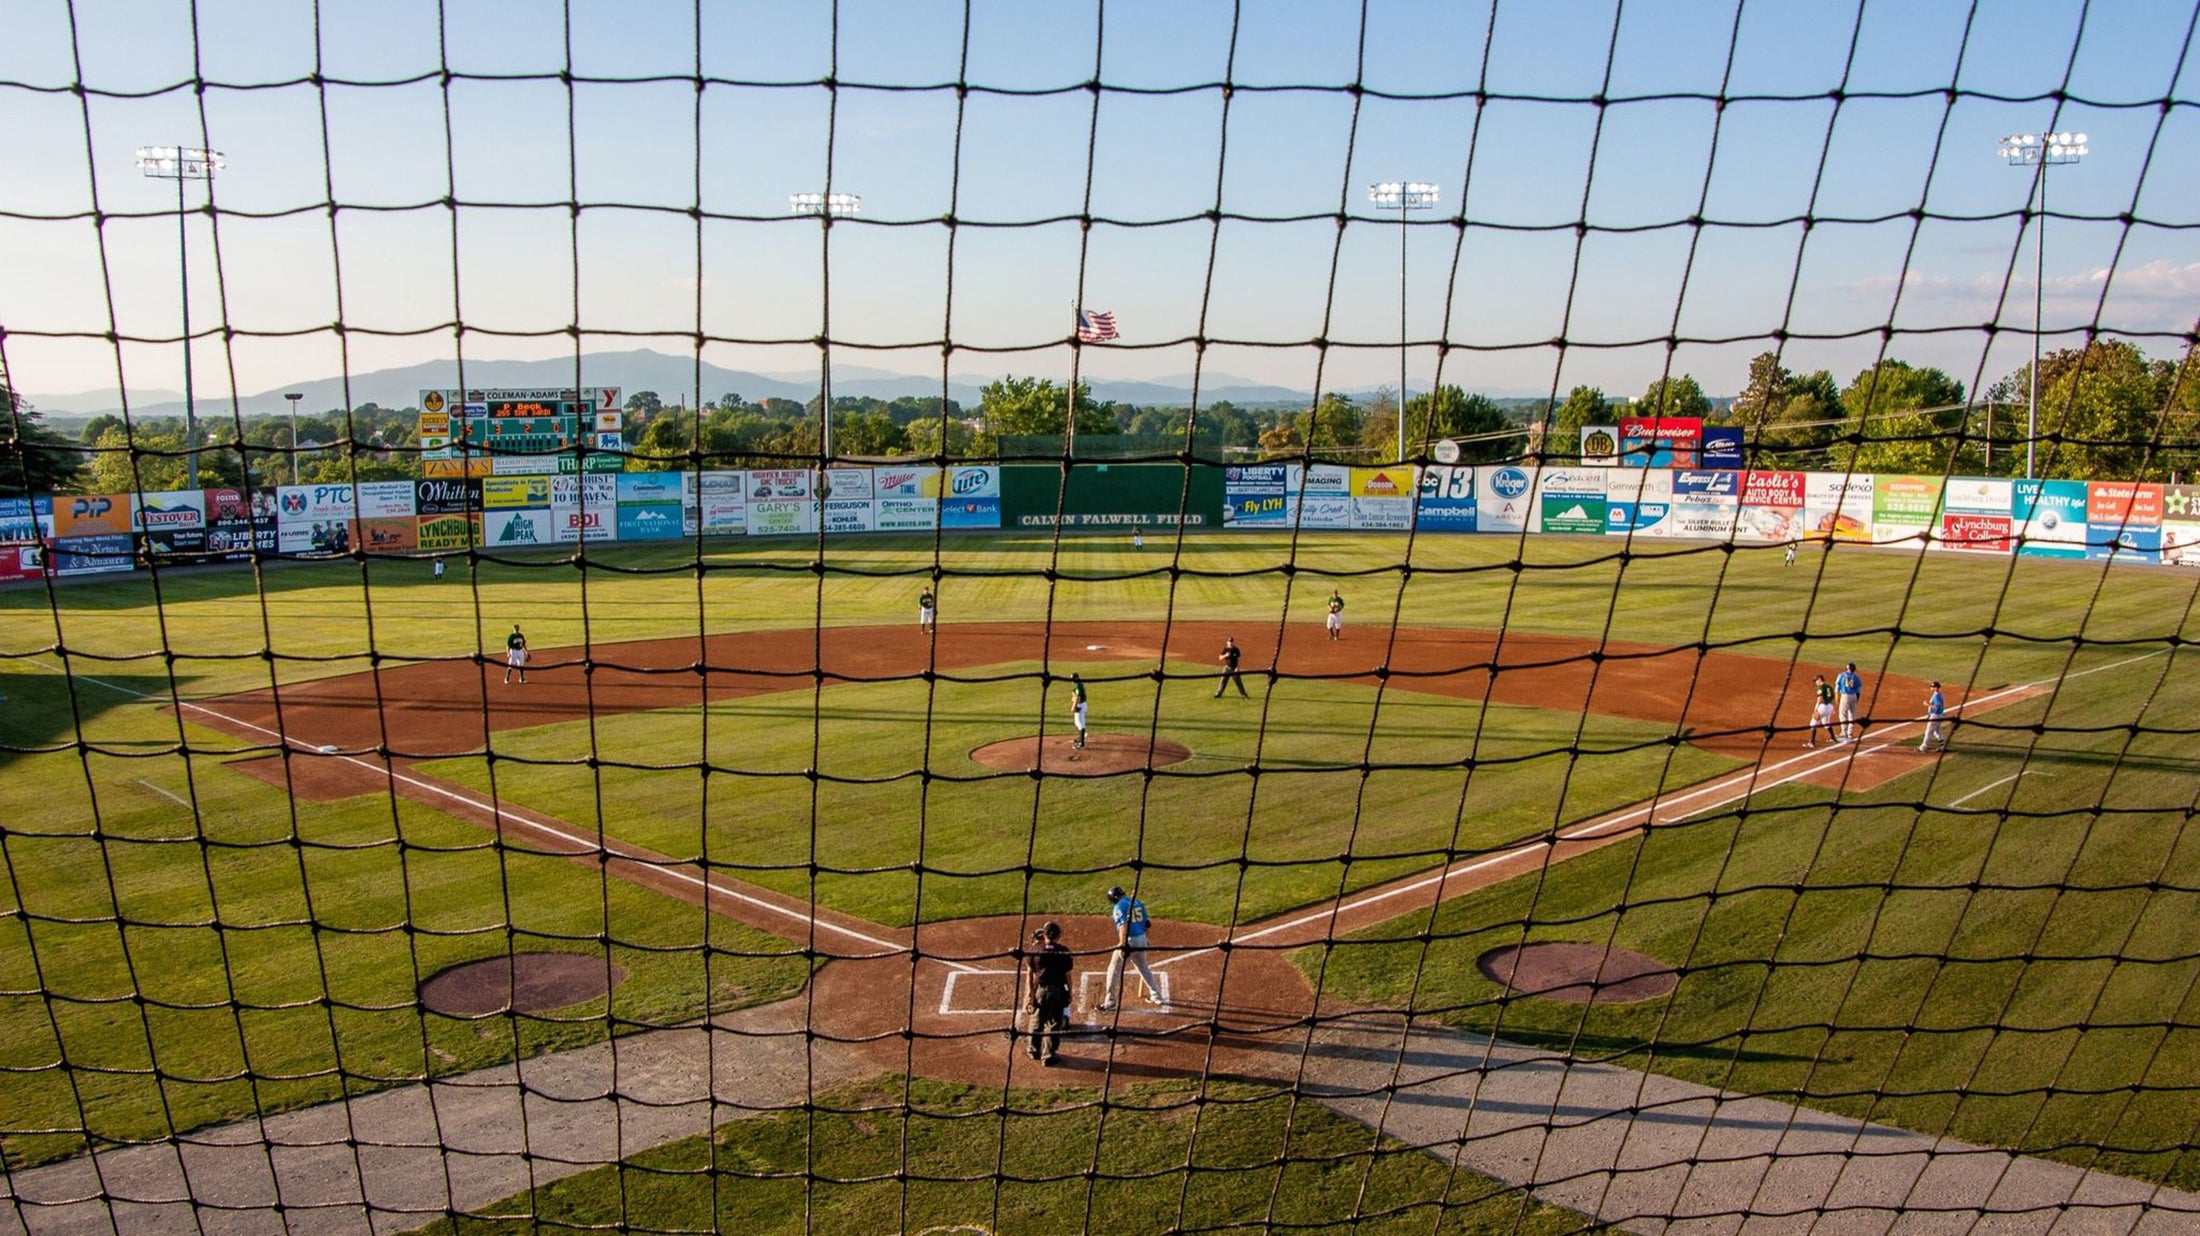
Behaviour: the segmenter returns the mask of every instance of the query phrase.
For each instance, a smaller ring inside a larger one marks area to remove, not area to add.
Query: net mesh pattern
[[[2192,328],[2121,319],[2114,289],[2197,223],[2155,187],[2193,121],[2193,10],[2149,17],[2168,75],[2095,98],[2078,89],[2094,8],[2073,10],[2053,87],[2014,98],[1945,66],[1923,86],[1862,72],[1896,4],[1857,4],[1838,81],[1787,94],[1743,85],[1754,5],[1736,5],[1714,79],[1634,89],[1652,10],[1611,7],[1595,86],[1549,92],[1509,84],[1511,4],[1494,4],[1435,89],[1386,78],[1388,5],[1359,8],[1347,78],[1274,81],[1241,70],[1252,15],[1221,5],[1221,61],[1172,76],[1115,56],[1154,14],[1106,3],[1052,16],[1084,75],[1040,83],[987,57],[994,5],[922,14],[957,49],[951,77],[868,81],[841,51],[868,6],[825,9],[817,74],[740,73],[709,5],[668,23],[686,70],[592,70],[602,14],[550,6],[564,61],[488,72],[444,41],[405,72],[361,78],[329,67],[334,18],[302,8],[315,54],[245,79],[191,6],[189,73],[149,84],[100,66],[93,7],[64,4],[58,54],[0,69],[0,106],[72,123],[80,206],[0,192],[9,237],[88,236],[103,322],[19,310],[0,324],[0,383],[37,389],[23,358],[104,349],[123,410],[81,459],[145,492],[178,461],[265,500],[308,468],[328,486],[420,474],[427,449],[381,437],[352,385],[391,345],[432,338],[452,387],[498,387],[512,349],[566,348],[561,386],[619,382],[595,348],[645,342],[691,359],[674,435],[583,449],[644,469],[831,475],[818,415],[764,443],[706,434],[711,358],[812,347],[821,407],[874,355],[934,357],[938,402],[902,425],[917,472],[993,467],[1022,526],[890,534],[686,535],[523,549],[316,543],[307,562],[264,544],[223,565],[155,554],[130,576],[35,579],[0,592],[8,914],[0,926],[0,1229],[299,1230],[1222,1231],[1900,1230],[1912,1223],[2153,1232],[2200,1222],[2200,933],[2187,572],[1962,551],[1968,525],[1934,525],[1931,553],[1820,536],[1688,539],[1317,530],[1308,498],[1266,530],[1200,527],[1230,465],[1426,467],[1442,439],[1530,481],[1588,463],[1553,413],[1584,357],[1630,352],[1653,388],[1627,416],[1666,417],[1691,358],[1847,347],[1867,371],[1820,416],[1740,416],[1750,467],[1846,477],[2058,476],[2177,486],[2196,446]],[[945,211],[803,218],[727,207],[717,179],[725,99],[816,109],[815,189],[837,194],[841,128],[917,109],[948,116]],[[129,103],[188,100],[190,142],[223,148],[225,116],[304,97],[323,175],[317,200],[234,205],[217,176],[165,208],[117,208],[111,165]],[[1120,235],[1192,233],[1190,327],[1080,342],[1074,314],[995,328],[960,252],[1014,243],[1089,309]],[[335,443],[265,437],[246,398],[197,399],[201,443],[157,437],[132,368],[188,339],[229,381],[271,345],[323,344],[343,376]],[[1980,109],[2116,128],[2127,147],[2077,206],[1981,208],[1948,187]],[[1508,422],[1447,421],[1450,392],[1409,402],[1398,447],[1322,431],[1370,357],[1413,353],[1449,389],[1497,359],[1548,357],[1547,401]],[[1194,208],[1112,212],[1116,113],[1190,97],[1212,103],[1214,163]],[[1343,176],[1320,209],[1265,212],[1239,187],[1234,115],[1340,102]],[[1991,387],[2029,323],[2028,240],[2043,222],[2087,235],[2103,274],[2033,394]],[[1521,172],[1483,130],[1505,108],[1560,109],[1590,131],[1578,198],[1547,217],[1477,215],[1479,195]],[[607,196],[585,176],[592,99],[690,92],[688,161]],[[483,197],[456,116],[492,94],[563,127],[563,194]],[[1420,215],[1365,204],[1360,152],[1394,107],[1448,108],[1465,138]],[[994,211],[1012,167],[970,165],[983,123],[1035,108],[1077,113],[1066,210]],[[1707,110],[1707,153],[1678,214],[1605,215],[1636,116]],[[1766,214],[1723,213],[1729,119],[1771,110],[1816,149],[1805,199]],[[424,88],[446,158],[438,192],[394,198],[345,182],[346,127],[404,120]],[[1311,379],[1296,431],[1233,454],[1216,356],[1283,356]],[[980,448],[952,405],[964,375],[1000,364],[1068,371],[1062,414]],[[608,222],[678,231],[675,320],[592,304]],[[1191,358],[1189,406],[1163,430],[1082,400],[1091,371],[1150,351]],[[1921,316],[1938,228],[2001,225],[1984,323]],[[1492,317],[1473,270],[1508,244],[1563,248],[1555,334]],[[222,252],[225,233],[284,225],[332,292],[334,323],[301,317]],[[451,258],[401,320],[361,286],[384,253],[359,220],[433,221]],[[1893,239],[1878,320],[1843,324],[1811,311],[1813,261],[1850,262],[1849,230]],[[811,310],[726,320],[705,294],[801,232]],[[547,326],[474,307],[472,255],[511,246],[570,290]],[[1676,240],[1665,320],[1605,330],[1613,241]],[[1777,235],[1776,310],[1737,326],[1701,312],[1737,237]],[[1900,200],[1844,192],[1836,125],[1923,113],[1885,179]],[[1243,258],[1263,242],[1290,254],[1310,330],[1248,331]],[[142,328],[143,243],[172,217],[185,229],[188,328]],[[851,264],[944,260],[944,282],[879,320],[835,303]],[[1351,282],[1394,233],[1443,295],[1398,326]],[[1952,409],[1894,397],[1908,349],[1958,336],[1977,349]],[[1064,1037],[1043,1035],[1026,973],[1052,920],[1073,956]],[[42,493],[33,407],[10,404],[16,489]],[[1846,664],[1863,678],[1859,719],[1818,720],[1812,693]],[[2006,13],[1955,6],[1960,66]],[[2115,539],[2142,523],[2130,500],[2091,521]]]

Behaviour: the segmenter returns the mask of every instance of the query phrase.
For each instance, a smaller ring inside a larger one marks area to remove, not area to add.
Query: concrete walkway
[[[2200,1196],[1609,1066],[1571,1064],[1562,1057],[1477,1036],[1371,1016],[1272,1043],[1279,1056],[1306,1054],[1301,1094],[1404,1143],[1629,1231],[1682,1235],[1928,1233],[2154,1236],[2200,1231]],[[176,1143],[118,1150],[13,1174],[0,1233],[134,1236],[399,1232],[649,1149],[752,1113],[798,1106],[811,1094],[876,1073],[875,1055],[803,1035],[806,1001],[799,999],[723,1017],[716,1030],[672,1029],[193,1135]]]

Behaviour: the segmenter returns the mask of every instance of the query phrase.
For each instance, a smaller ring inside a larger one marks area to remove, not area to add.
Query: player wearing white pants
[[[1134,965],[1144,984],[1147,1003],[1159,1005],[1163,1003],[1160,985],[1146,958],[1148,914],[1143,903],[1127,895],[1121,887],[1113,887],[1107,893],[1113,919],[1118,929],[1118,942],[1108,965],[1101,1012],[1117,1009],[1126,963]]]
[[[1087,699],[1086,690],[1078,674],[1073,673],[1071,681],[1072,711],[1072,720],[1076,733],[1073,746],[1078,749],[1085,749],[1087,734]]]

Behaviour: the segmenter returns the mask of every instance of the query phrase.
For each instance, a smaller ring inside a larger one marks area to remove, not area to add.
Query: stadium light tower
[[[2028,410],[2025,476],[2030,480],[2035,474],[2044,279],[2044,252],[2049,168],[2058,164],[2076,164],[2089,150],[2087,134],[2080,132],[2063,132],[2048,134],[2024,133],[2003,138],[1998,148],[2007,166],[2033,169],[2038,203],[2036,222],[2035,315]]]
[[[861,195],[842,192],[798,192],[790,194],[790,214],[820,218],[828,272],[830,226],[833,218],[855,216],[861,212]],[[833,457],[830,382],[829,344],[821,360],[821,392],[820,396],[821,452],[823,460],[829,463]],[[829,285],[821,304],[821,332],[829,342]]]
[[[299,455],[297,438],[298,430],[297,416],[299,403],[305,396],[300,392],[290,392],[283,396],[289,402],[290,416],[290,430],[291,482],[293,486],[298,485],[298,459]]]
[[[1382,182],[1368,186],[1369,201],[1376,206],[1399,211],[1400,226],[1400,254],[1399,277],[1400,303],[1400,379],[1397,398],[1397,428],[1398,458],[1401,463],[1406,459],[1406,379],[1408,355],[1407,311],[1407,244],[1408,240],[1407,211],[1434,207],[1440,201],[1440,190],[1437,184],[1418,182]]]
[[[210,185],[216,173],[226,166],[222,153],[200,148],[173,146],[169,147],[139,147],[136,152],[136,167],[149,178],[175,179],[177,185],[183,357],[188,487],[199,488],[199,479],[188,287],[188,244],[186,186],[190,180],[204,180]]]

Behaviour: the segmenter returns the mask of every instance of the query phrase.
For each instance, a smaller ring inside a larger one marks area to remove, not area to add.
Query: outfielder
[[[920,592],[919,605],[919,621],[920,629],[928,633],[934,633],[936,628],[936,608],[934,592],[929,588],[925,588]]]
[[[1086,748],[1087,730],[1087,696],[1086,689],[1078,674],[1073,673],[1070,683],[1072,706],[1072,720],[1076,733],[1073,746],[1079,750]]]
[[[1107,894],[1113,920],[1118,929],[1118,942],[1109,962],[1101,1011],[1112,1011],[1117,1008],[1126,962],[1135,966],[1144,984],[1146,1002],[1157,1005],[1163,1004],[1159,984],[1145,956],[1149,918],[1144,904],[1117,886],[1109,889]]]
[[[1852,744],[1860,736],[1859,713],[1861,689],[1861,679],[1854,662],[1849,662],[1835,680],[1835,688],[1839,720],[1841,724],[1838,741]]]
[[[1328,638],[1334,642],[1342,639],[1344,602],[1339,591],[1334,588],[1327,601],[1326,629]]]
[[[519,624],[515,623],[506,640],[506,668],[503,679],[504,683],[509,684],[515,671],[519,674],[519,683],[525,684],[525,669],[527,662],[527,642]]]
[[[1821,727],[1825,728],[1831,741],[1835,731],[1835,708],[1833,688],[1821,674],[1814,676],[1814,685],[1812,691],[1812,717],[1804,746],[1816,747],[1816,734]]]

